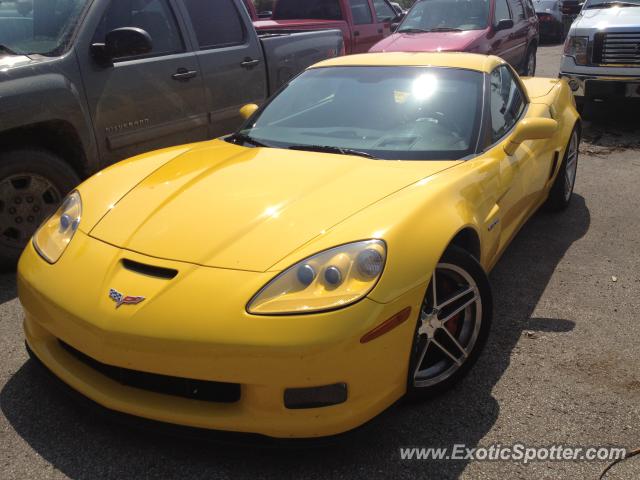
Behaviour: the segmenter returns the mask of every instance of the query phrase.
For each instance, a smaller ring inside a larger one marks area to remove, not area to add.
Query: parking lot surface
[[[640,316],[640,121],[631,106],[593,107],[584,130],[575,196],[569,209],[560,214],[537,213],[517,237],[491,275],[495,301],[493,328],[485,351],[469,376],[451,391],[427,403],[395,406],[361,429],[342,438],[320,443],[255,444],[242,439],[197,439],[141,430],[109,421],[78,405],[43,377],[24,351],[19,302],[16,298],[15,275],[5,274],[0,279],[0,479],[52,478],[93,479],[160,478],[240,479],[245,478],[322,478],[553,479],[596,479],[607,462],[505,462],[400,460],[400,447],[450,447],[460,443],[469,447],[522,444],[533,448],[552,445],[640,447]],[[541,46],[538,55],[538,75],[557,76],[561,46]],[[607,479],[640,479],[640,455],[613,468]]]

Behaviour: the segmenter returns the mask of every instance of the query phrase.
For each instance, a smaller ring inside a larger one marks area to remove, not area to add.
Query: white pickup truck
[[[571,26],[565,45],[560,70],[560,77],[566,79],[574,93],[578,106],[584,105],[585,100],[602,101],[615,98],[640,97],[640,0],[611,1],[607,0],[586,0],[580,14]]]

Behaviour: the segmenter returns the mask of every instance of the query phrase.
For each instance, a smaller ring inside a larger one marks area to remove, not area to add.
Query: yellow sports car
[[[246,123],[234,134],[221,139],[152,152],[112,166],[80,185],[36,233],[19,262],[19,296],[24,307],[26,341],[31,353],[68,385],[108,409],[175,424],[280,437],[309,437],[336,434],[363,424],[405,395],[421,397],[438,393],[462,377],[477,358],[488,335],[492,314],[492,298],[487,274],[524,222],[541,204],[558,211],[570,202],[576,173],[580,124],[569,87],[561,79],[519,78],[508,64],[496,57],[461,53],[385,53],[342,57],[317,64],[293,80],[263,106],[243,106]]]

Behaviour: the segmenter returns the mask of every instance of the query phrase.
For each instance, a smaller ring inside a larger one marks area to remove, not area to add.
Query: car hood
[[[90,232],[91,236],[118,247],[161,258],[220,268],[256,271],[266,271],[294,250],[327,231],[350,216],[396,191],[458,163],[454,161],[382,161],[350,156],[261,148],[244,148],[218,140],[201,144],[163,165],[143,180],[111,208]],[[374,232],[362,232],[370,236]]]
[[[463,51],[478,39],[484,35],[485,30],[470,30],[461,32],[436,32],[414,33],[395,33],[387,37],[376,44],[370,49],[370,52],[400,51],[405,52],[438,51]]]
[[[578,19],[573,26],[573,28],[601,29],[623,27],[633,27],[634,31],[638,29],[640,22],[640,7],[610,7],[612,8],[594,9],[584,9]]]

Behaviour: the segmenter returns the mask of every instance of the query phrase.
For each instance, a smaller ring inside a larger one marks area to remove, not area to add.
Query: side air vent
[[[549,175],[549,181],[553,176],[557,167],[559,156],[559,152],[555,151],[557,152],[554,152],[553,160],[551,168]]]
[[[177,270],[145,264],[137,262],[127,259],[122,259],[122,264],[125,268],[129,270],[140,274],[159,278],[168,279],[172,279],[178,274]]]

